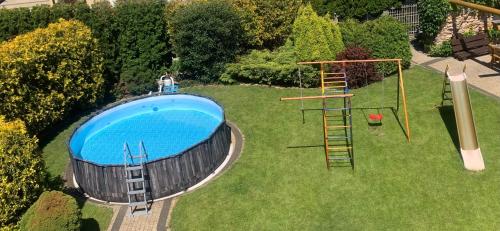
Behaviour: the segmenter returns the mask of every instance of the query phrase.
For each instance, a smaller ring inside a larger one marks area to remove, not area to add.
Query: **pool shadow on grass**
[[[441,118],[445,125],[449,134],[449,135],[453,142],[458,154],[460,154],[459,155],[461,159],[460,150],[460,146],[457,128],[456,123],[453,106],[451,105],[445,105],[438,107],[438,108]]]

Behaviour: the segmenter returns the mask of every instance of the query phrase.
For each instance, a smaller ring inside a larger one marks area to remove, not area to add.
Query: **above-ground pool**
[[[182,191],[199,182],[215,171],[227,156],[231,141],[230,128],[225,124],[223,108],[210,99],[198,96],[182,94],[143,97],[130,100],[108,108],[92,117],[75,130],[69,141],[69,148],[75,179],[81,189],[90,196],[100,200],[116,202],[128,202],[125,179],[124,158],[124,143],[128,145],[132,155],[139,155],[139,143],[141,142],[146,153],[145,168],[146,190],[152,199],[158,199]]]

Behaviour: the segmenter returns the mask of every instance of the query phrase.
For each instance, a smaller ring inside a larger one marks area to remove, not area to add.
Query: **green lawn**
[[[299,96],[299,89],[280,89],[258,86],[217,86],[188,88],[183,91],[211,96],[224,105],[227,118],[237,124],[245,136],[244,152],[238,162],[222,176],[201,189],[180,198],[173,213],[173,230],[500,230],[500,161],[497,155],[500,151],[500,102],[471,90],[471,95],[480,144],[487,170],[480,173],[472,173],[464,170],[456,144],[456,133],[452,109],[439,110],[442,75],[417,66],[405,72],[412,141],[407,143],[400,126],[389,110],[384,110],[383,126],[378,129],[369,128],[366,119],[369,110],[354,110],[354,145],[356,168],[354,172],[349,168],[333,168],[330,172],[325,169],[320,111],[308,111],[304,114],[307,123],[303,124],[298,102],[280,102],[279,98],[285,96]],[[379,83],[354,92],[353,107],[379,107],[383,86]],[[385,79],[385,106],[395,105],[396,77]],[[305,108],[320,108],[320,102],[308,101]],[[307,89],[305,95],[318,95],[319,89]]]
[[[77,125],[79,121],[72,124],[66,128],[61,128],[62,131],[50,140],[46,141],[48,143],[42,143],[42,154],[45,162],[46,168],[53,185],[57,188],[61,183],[61,178],[66,166],[69,162],[69,157],[66,145],[66,142],[70,136],[73,130]],[[113,214],[111,208],[89,202],[78,197],[78,201],[81,207],[82,215],[82,230],[94,231],[95,230],[106,230],[108,227]]]

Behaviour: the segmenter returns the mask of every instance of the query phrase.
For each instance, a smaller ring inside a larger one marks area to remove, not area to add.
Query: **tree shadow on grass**
[[[451,105],[445,105],[438,108],[440,113],[441,118],[445,125],[451,138],[458,153],[460,153],[460,146],[457,128],[456,123],[453,106]],[[461,155],[459,155],[460,157],[461,159]]]

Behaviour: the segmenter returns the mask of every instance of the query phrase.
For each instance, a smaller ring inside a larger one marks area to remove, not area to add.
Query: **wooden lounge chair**
[[[457,37],[452,38],[451,42],[453,50],[453,54],[455,58],[462,61],[466,59],[488,54],[490,53],[490,48],[488,47],[489,41],[487,36],[485,33],[481,33],[470,37],[464,37],[460,35]]]

